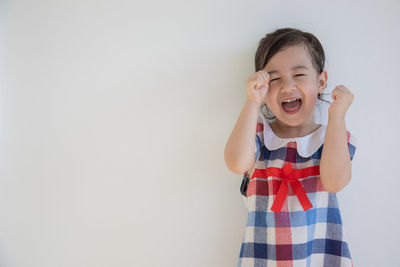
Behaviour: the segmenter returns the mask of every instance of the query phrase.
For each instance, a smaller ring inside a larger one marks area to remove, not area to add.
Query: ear
[[[328,78],[328,74],[326,70],[322,70],[324,71],[319,75],[318,82],[318,93],[322,93],[325,89],[327,84]]]

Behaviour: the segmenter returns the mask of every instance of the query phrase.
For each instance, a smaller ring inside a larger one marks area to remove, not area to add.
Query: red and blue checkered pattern
[[[323,144],[310,157],[304,158],[297,153],[297,142],[292,141],[275,150],[270,151],[265,145],[263,132],[265,120],[259,119],[257,123],[256,144],[256,161],[252,174],[246,173],[250,178],[243,196],[248,212],[248,216],[241,246],[238,267],[268,266],[291,267],[349,267],[353,266],[350,250],[343,231],[343,225],[336,193],[330,193],[323,189],[319,173],[319,165],[322,152]],[[288,163],[292,169],[302,172],[304,177],[299,178],[298,181],[312,205],[305,210],[299,199],[297,189],[293,190],[291,184],[288,186],[284,201],[279,213],[271,210],[283,179],[270,170],[282,169]],[[355,151],[355,137],[347,130],[349,153],[352,161]]]

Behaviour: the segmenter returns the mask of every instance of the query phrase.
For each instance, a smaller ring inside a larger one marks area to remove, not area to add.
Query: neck
[[[271,128],[278,137],[283,138],[287,138],[302,137],[307,135],[318,129],[320,125],[315,123],[313,119],[310,121],[305,122],[297,126],[293,126],[283,123],[277,119],[272,123],[270,124]]]

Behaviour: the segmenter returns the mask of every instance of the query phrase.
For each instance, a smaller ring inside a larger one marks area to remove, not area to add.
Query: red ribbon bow
[[[271,210],[279,214],[287,195],[288,191],[288,184],[289,182],[293,190],[296,194],[304,210],[307,210],[313,207],[306,194],[301,184],[298,179],[303,177],[307,177],[307,174],[303,172],[308,172],[305,168],[304,170],[298,169],[292,169],[290,163],[288,163],[282,167],[276,176],[281,177],[282,181],[278,190],[276,197],[272,206]],[[315,174],[315,169],[313,172],[311,169],[311,173]]]

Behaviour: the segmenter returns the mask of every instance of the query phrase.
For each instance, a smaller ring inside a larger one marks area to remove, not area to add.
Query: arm
[[[261,105],[255,102],[247,101],[244,105],[231,134],[225,146],[224,155],[224,159],[228,169],[237,174],[241,174],[250,169],[254,162],[255,158],[255,141],[257,121],[258,111]]]
[[[323,186],[328,192],[338,192],[344,188],[350,181],[351,177],[351,162],[347,139],[347,132],[345,124],[345,116],[329,116],[325,139],[320,164],[320,175]]]

